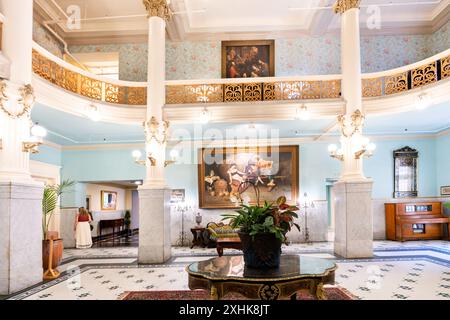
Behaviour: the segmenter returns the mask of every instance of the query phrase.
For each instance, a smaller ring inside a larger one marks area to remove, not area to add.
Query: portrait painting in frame
[[[112,211],[117,209],[117,192],[110,191],[106,191],[102,190],[101,193],[101,210],[110,210]]]
[[[275,73],[274,57],[275,58],[274,40],[258,40],[254,41],[222,41],[222,78],[240,78],[263,77],[273,77]]]
[[[299,146],[280,146],[278,147],[243,147],[221,148],[207,148],[199,149],[198,181],[199,195],[199,207],[206,209],[235,208],[241,205],[241,201],[250,204],[256,204],[257,200],[253,185],[258,187],[260,194],[260,204],[263,205],[264,201],[273,202],[280,196],[286,196],[288,203],[296,204],[299,191]],[[252,184],[244,183],[251,180]]]

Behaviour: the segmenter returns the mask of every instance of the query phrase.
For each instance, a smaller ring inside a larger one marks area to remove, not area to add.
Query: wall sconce
[[[343,151],[340,147],[339,149],[336,144],[332,144],[328,146],[328,151],[330,155],[330,157],[334,158],[340,161],[344,161]]]
[[[368,138],[362,138],[360,146],[358,150],[354,152],[355,156],[355,159],[359,159],[363,156],[370,157],[372,156],[375,149],[376,149],[376,146],[373,142],[372,144]]]
[[[134,150],[136,151],[133,151],[132,156],[135,160],[135,163],[141,165],[146,165],[146,160],[141,159],[142,155],[142,152],[138,150]],[[150,152],[147,157],[148,160],[150,160],[151,166],[156,166],[156,159],[150,155],[152,154]]]
[[[179,156],[179,153],[177,149],[172,149],[170,152],[170,156],[171,160],[166,160],[164,164],[164,167],[168,167],[166,166],[176,163],[177,160]]]
[[[296,112],[296,119],[304,121],[309,120],[311,117],[311,115],[308,109],[305,105],[304,105],[297,107]]]
[[[24,153],[25,152],[33,153],[34,154],[39,152],[38,147],[43,144],[43,139],[47,134],[47,130],[43,127],[36,124],[31,129],[31,136],[29,141],[25,141],[22,143],[23,147],[22,149]]]
[[[179,155],[178,151],[174,149],[170,153],[171,160],[166,160],[164,163],[164,167],[166,167],[169,165],[176,163],[177,160]],[[141,160],[142,154],[142,152],[138,150],[134,150],[136,151],[133,151],[132,156],[135,160],[135,163],[141,165],[146,165],[146,160],[142,159]],[[150,162],[151,166],[156,166],[157,162],[156,158],[152,157],[152,153],[148,153],[147,158]]]

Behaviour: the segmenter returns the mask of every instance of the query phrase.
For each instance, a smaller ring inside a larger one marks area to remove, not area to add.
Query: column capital
[[[334,5],[333,8],[334,12],[337,14],[342,14],[346,12],[346,11],[354,8],[358,8],[359,10],[360,2],[362,1],[358,0],[337,0]]]
[[[159,17],[166,21],[167,21],[171,18],[172,14],[172,12],[168,5],[167,0],[143,0],[143,5],[144,3],[149,18],[155,16]]]

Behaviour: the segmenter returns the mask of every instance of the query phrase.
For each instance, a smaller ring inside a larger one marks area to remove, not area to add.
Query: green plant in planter
[[[263,206],[260,205],[260,195],[259,188],[253,183],[247,181],[242,184],[251,184],[254,188],[257,200],[257,204],[252,206],[241,204],[241,208],[237,210],[237,214],[229,214],[221,215],[225,218],[222,220],[230,220],[230,225],[234,228],[240,228],[242,233],[247,233],[254,238],[255,235],[269,233],[274,234],[276,238],[284,242],[286,239],[286,234],[295,226],[300,232],[300,226],[294,222],[294,218],[298,218],[296,211],[299,211],[298,207],[286,203],[286,197],[282,196],[278,198],[275,204],[265,201]],[[242,198],[240,198],[242,203]]]
[[[278,267],[280,263],[281,249],[282,242],[286,242],[286,235],[294,226],[300,231],[299,225],[294,222],[294,218],[298,217],[296,212],[300,208],[286,203],[286,197],[282,196],[277,199],[276,203],[269,203],[265,200],[264,205],[260,205],[259,197],[260,193],[258,187],[252,182],[247,181],[238,188],[245,191],[251,184],[255,191],[257,201],[257,205],[244,205],[242,199],[240,191],[239,197],[241,201],[241,208],[234,214],[225,214],[223,220],[230,220],[230,225],[234,228],[240,228],[239,236],[241,240],[245,266],[252,268],[274,268]]]
[[[64,180],[61,184],[52,186],[45,186],[44,190],[42,202],[42,221],[43,239],[47,239],[48,228],[52,217],[55,212],[59,197],[64,193],[66,189],[74,185],[75,183],[74,181]]]
[[[443,204],[444,208],[450,209],[450,203],[445,203]]]
[[[299,211],[298,207],[286,204],[286,197],[282,196],[277,199],[276,204],[271,204],[266,201],[263,206],[255,205],[254,206],[242,205],[241,209],[237,210],[237,214],[225,214],[223,220],[230,220],[230,225],[234,228],[240,228],[242,233],[247,233],[254,238],[255,235],[269,233],[274,234],[276,238],[284,242],[286,239],[286,235],[292,228],[294,225],[300,232],[300,226],[296,223],[293,222],[294,218],[299,218],[295,211]]]

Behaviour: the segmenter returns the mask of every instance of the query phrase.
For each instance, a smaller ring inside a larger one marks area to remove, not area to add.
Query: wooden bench
[[[221,257],[223,256],[223,249],[226,248],[242,250],[242,245],[240,239],[241,238],[220,238],[218,239],[217,240],[217,252],[220,258]]]

